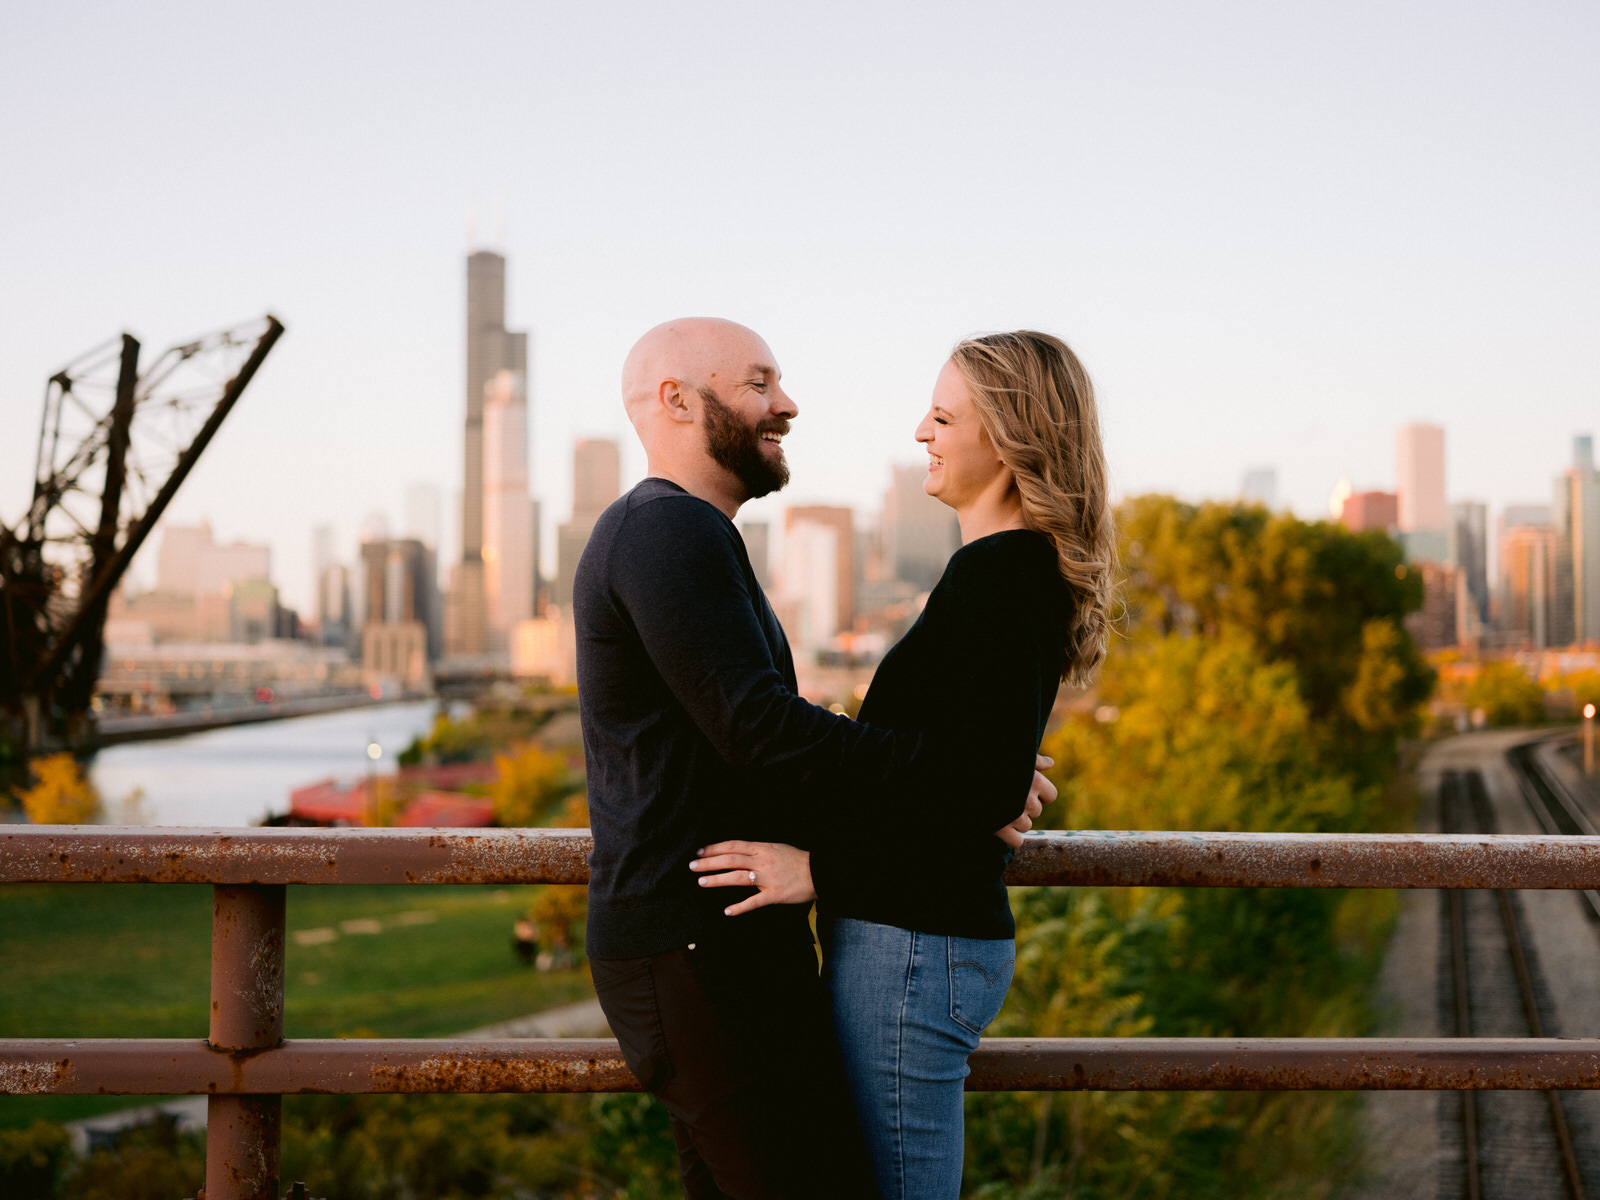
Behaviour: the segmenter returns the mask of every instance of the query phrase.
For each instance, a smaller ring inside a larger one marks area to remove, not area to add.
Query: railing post
[[[278,1046],[283,1039],[285,909],[286,891],[284,885],[215,885],[214,898],[209,1042],[214,1049],[238,1055]],[[208,1101],[206,1200],[277,1200],[281,1107],[281,1097],[213,1094]]]

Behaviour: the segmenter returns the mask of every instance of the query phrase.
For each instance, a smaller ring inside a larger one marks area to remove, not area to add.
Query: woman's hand
[[[702,875],[699,881],[701,887],[752,886],[758,889],[756,894],[726,908],[725,915],[736,915],[772,904],[808,904],[816,899],[809,864],[809,852],[786,844],[736,841],[717,842],[698,851],[699,857],[688,865],[695,872],[722,872]]]
[[[1057,797],[1057,789],[1041,772],[1054,765],[1054,759],[1037,754],[1035,773],[1023,812],[1017,819],[994,834],[1013,850],[1023,845],[1023,835],[1032,828],[1033,819],[1041,814],[1043,805],[1054,801]]]

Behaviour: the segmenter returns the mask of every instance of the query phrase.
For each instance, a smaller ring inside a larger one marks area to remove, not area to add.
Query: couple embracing
[[[916,435],[930,455],[925,490],[956,511],[963,540],[911,631],[884,656],[856,721],[801,700],[788,642],[756,579],[733,518],[741,505],[788,482],[781,440],[798,412],[765,341],[731,321],[687,318],[651,329],[633,348],[623,369],[623,403],[647,454],[647,478],[610,507],[595,526],[575,579],[578,673],[593,835],[587,946],[599,999],[631,1069],[668,1112],[689,1197],[955,1198],[961,1182],[965,1061],[1000,1008],[1014,967],[1013,926],[1001,873],[1053,788],[1036,770],[1036,752],[1061,680],[1087,680],[1105,653],[1113,547],[1104,462],[1091,383],[1072,351],[1055,337],[1026,331],[963,340],[942,368]],[[808,914],[813,899],[824,956],[820,978]]]

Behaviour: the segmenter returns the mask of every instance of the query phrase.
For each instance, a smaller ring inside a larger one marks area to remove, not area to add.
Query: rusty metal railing
[[[344,830],[19,827],[0,832],[0,882],[129,882],[210,884],[214,889],[211,1019],[208,1039],[0,1039],[0,1092],[14,1094],[208,1094],[207,1200],[266,1200],[276,1194],[281,1095],[305,1093],[594,1092],[638,1090],[613,1040],[283,1040],[285,888],[292,884],[586,883],[589,837],[584,830]],[[970,1090],[1133,1090],[1600,1089],[1600,1039],[1297,1039],[1205,1038],[988,1039],[971,1058]],[[1255,887],[1600,889],[1600,836],[1230,834],[1059,832],[1031,835],[1006,876],[1012,885]]]

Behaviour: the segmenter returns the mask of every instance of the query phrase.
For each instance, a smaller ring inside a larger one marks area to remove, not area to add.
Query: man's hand
[[[1053,766],[1055,760],[1039,754],[1036,758],[1036,768],[1023,812],[1018,818],[994,834],[1013,850],[1023,845],[1023,835],[1032,828],[1034,818],[1041,814],[1043,805],[1054,801],[1058,794],[1056,787],[1041,772]]]
[[[702,848],[697,859],[688,865],[695,872],[724,872],[720,874],[702,875],[698,883],[703,887],[743,886],[756,888],[758,893],[724,909],[726,915],[736,915],[772,904],[808,904],[816,899],[809,866],[809,852],[786,844],[734,841],[721,842]]]

